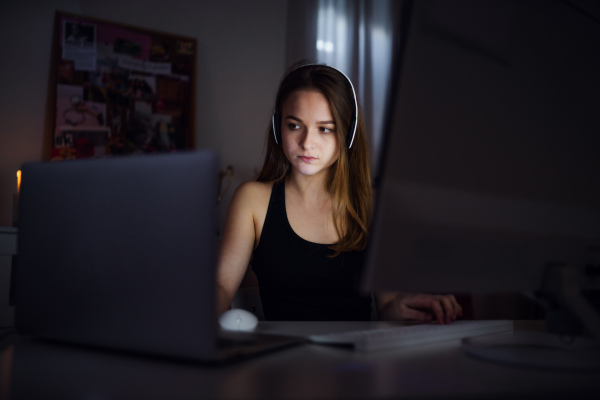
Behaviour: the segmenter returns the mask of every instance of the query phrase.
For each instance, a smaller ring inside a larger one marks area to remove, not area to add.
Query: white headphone
[[[346,144],[349,149],[352,146],[356,132],[357,126],[358,109],[356,95],[353,84],[346,74],[345,74],[339,69],[323,64],[305,64],[291,71],[291,73],[299,69],[311,66],[319,66],[329,68],[341,74],[349,83],[353,96],[354,107],[352,117],[346,138]],[[272,124],[274,136],[276,144],[280,144],[281,132],[280,133],[281,117],[277,113],[277,105],[276,103],[272,118]]]

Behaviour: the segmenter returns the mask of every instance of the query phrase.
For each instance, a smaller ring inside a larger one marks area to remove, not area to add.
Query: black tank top
[[[334,258],[328,257],[334,253],[328,245],[315,243],[304,240],[294,232],[288,221],[285,205],[285,181],[274,183],[259,244],[253,253],[251,264],[259,283],[259,288],[265,319],[269,320],[318,321],[316,320],[337,321],[369,320],[371,316],[371,296],[358,294],[358,286],[362,271],[364,252],[360,251],[344,252]]]

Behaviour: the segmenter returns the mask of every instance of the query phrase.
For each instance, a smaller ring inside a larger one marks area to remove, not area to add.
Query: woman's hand
[[[422,322],[436,321],[441,324],[446,324],[452,322],[462,315],[462,308],[456,300],[454,295],[437,295],[413,293],[403,293],[385,296],[382,303],[381,312],[382,319],[389,320],[414,320]]]

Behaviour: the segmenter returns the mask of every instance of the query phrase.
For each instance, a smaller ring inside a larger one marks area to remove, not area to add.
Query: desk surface
[[[465,355],[461,350],[459,340],[405,349],[365,354],[342,348],[308,344],[232,364],[217,367],[178,361],[47,343],[12,335],[3,339],[0,355],[0,399],[42,398],[81,399],[85,398],[100,399],[124,398],[131,399],[163,399],[234,398],[238,399],[271,398],[283,399],[372,398],[523,398],[569,398],[594,397],[600,395],[600,373],[565,372],[532,370],[481,361]]]

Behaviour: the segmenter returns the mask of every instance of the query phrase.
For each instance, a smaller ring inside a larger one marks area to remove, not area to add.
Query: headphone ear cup
[[[356,132],[357,118],[356,113],[354,110],[352,117],[352,118],[346,137],[346,146],[348,149],[352,146]]]
[[[276,144],[281,144],[281,119],[278,114],[274,113],[272,119],[272,125]]]

